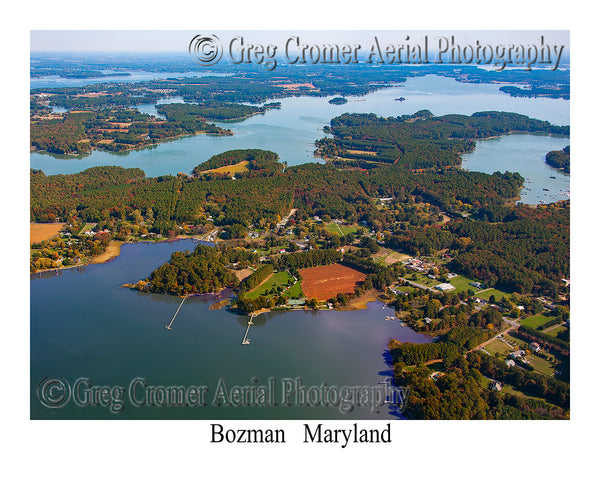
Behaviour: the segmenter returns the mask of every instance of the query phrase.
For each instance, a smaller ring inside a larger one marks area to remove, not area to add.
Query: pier
[[[252,314],[248,322],[244,337],[242,341],[242,345],[246,345],[250,344],[250,341],[247,337],[249,330],[250,326],[254,324],[253,322],[254,314]]]
[[[172,318],[170,324],[165,327],[167,330],[171,330],[171,327],[173,322],[179,311],[186,299],[187,299],[188,295],[186,295],[181,302],[177,310]]]

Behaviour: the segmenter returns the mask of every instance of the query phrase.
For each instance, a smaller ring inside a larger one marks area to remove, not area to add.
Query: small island
[[[342,105],[347,103],[348,102],[346,98],[342,97],[334,97],[328,101],[329,104],[336,105]]]
[[[567,174],[570,173],[570,144],[562,150],[552,151],[546,154],[545,162],[552,167],[562,171]]]
[[[144,148],[165,141],[185,136],[200,134],[232,135],[231,130],[222,128],[207,122],[203,116],[174,117],[163,121],[151,115],[140,113],[137,109],[116,108],[98,110],[74,111],[59,113],[36,112],[31,118],[30,125],[30,151],[41,151],[54,154],[71,155],[88,155],[95,149],[113,152],[120,152]]]

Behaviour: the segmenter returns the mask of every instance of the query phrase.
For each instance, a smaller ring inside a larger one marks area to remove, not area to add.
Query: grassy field
[[[276,288],[280,286],[286,288],[289,280],[293,281],[293,277],[286,271],[282,272],[278,272],[271,275],[267,280],[257,287],[246,294],[246,298],[254,299],[266,293],[275,287]]]
[[[350,233],[354,233],[358,230],[358,226],[354,225],[340,225],[333,222],[331,222],[325,226],[326,230],[330,233],[336,234],[344,236]]]
[[[541,397],[537,397],[525,394],[511,386],[512,385],[505,384],[502,389],[503,392],[506,393],[516,396],[536,400],[541,400],[545,402],[545,403],[549,403],[545,399]],[[550,405],[554,405],[552,404],[550,402]]]
[[[494,295],[498,303],[501,299],[501,298],[509,295],[505,292],[501,291],[497,289],[491,288],[493,289],[486,290],[476,294],[474,296],[484,300],[489,301],[490,296]],[[471,286],[471,288],[473,288],[474,289],[475,288]]]
[[[412,271],[403,277],[408,280],[413,281],[426,286],[431,287],[438,285],[441,281],[430,279],[425,275],[421,273],[417,272],[412,272]]]
[[[455,292],[460,293],[458,292],[466,291],[470,289],[477,292],[478,289],[471,285],[469,285],[470,282],[474,282],[475,280],[469,278],[462,275],[459,275],[449,280],[449,283],[455,287]]]
[[[412,293],[418,290],[418,288],[417,287],[407,286],[400,286],[395,288],[399,289],[398,290],[409,293]]]
[[[296,299],[304,296],[301,286],[301,282],[299,281],[283,293],[283,296],[286,298]]]
[[[528,349],[528,343],[514,335],[513,332],[508,332],[505,336],[507,341],[513,342],[517,344],[519,350],[520,349]]]
[[[98,224],[96,223],[86,223],[81,229],[78,233],[79,234],[81,234],[86,231],[90,230]]]
[[[410,255],[400,253],[386,248],[381,248],[379,252],[373,256],[373,260],[378,263],[385,266],[393,264],[404,260],[410,258]]]
[[[486,351],[493,355],[498,352],[501,355],[506,355],[514,350],[508,345],[502,341],[498,339],[496,339],[484,347]]]
[[[550,376],[554,373],[555,369],[554,365],[548,361],[538,357],[534,355],[530,355],[529,357],[531,361],[530,365],[539,373]]]
[[[531,328],[537,329],[541,325],[555,318],[551,316],[546,316],[542,314],[537,314],[532,316],[525,318],[519,321],[520,324]]]
[[[230,165],[225,166],[205,171],[200,173],[218,173],[223,174],[227,173],[235,175],[235,173],[244,172],[248,171],[247,165],[249,164],[249,161],[243,161],[236,164]]]
[[[549,328],[543,332],[553,337],[555,337],[560,333],[564,331],[568,330],[568,327],[561,325],[562,326],[556,326]]]

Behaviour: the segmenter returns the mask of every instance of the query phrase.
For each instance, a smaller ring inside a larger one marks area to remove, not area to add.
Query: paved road
[[[438,291],[433,288],[434,287],[429,287],[413,281],[405,279],[406,278],[399,277],[399,279],[408,283],[410,285],[419,288],[432,291]]]

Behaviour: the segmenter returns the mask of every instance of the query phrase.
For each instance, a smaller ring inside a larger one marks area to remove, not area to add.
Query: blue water
[[[475,84],[464,84],[445,77],[427,76],[409,78],[405,86],[382,89],[360,97],[350,97],[346,105],[329,105],[327,97],[294,97],[281,99],[282,108],[249,118],[239,122],[217,124],[233,131],[235,135],[223,137],[206,135],[197,135],[164,143],[142,150],[115,154],[97,151],[83,158],[65,157],[36,153],[30,155],[30,168],[42,169],[47,175],[61,173],[76,173],[96,165],[116,165],[141,168],[149,177],[167,174],[188,173],[197,165],[214,155],[230,149],[247,148],[260,148],[274,151],[291,166],[316,160],[313,154],[316,140],[325,137],[322,128],[334,117],[346,112],[357,113],[375,113],[382,116],[395,116],[413,113],[422,109],[429,109],[436,115],[454,113],[471,114],[477,111],[490,110],[512,111],[561,125],[570,124],[569,102],[564,100],[537,98],[532,99],[514,98],[500,92],[497,85]],[[537,182],[545,173],[528,178],[531,171],[519,170],[519,164],[511,164],[511,168],[503,164],[504,153],[499,143],[489,142],[490,153],[495,159],[491,163],[498,164],[498,170],[505,171],[515,168],[525,177]],[[539,149],[554,149],[555,142],[549,137],[541,137],[535,142]],[[525,159],[536,160],[540,157],[537,147],[535,151],[521,151]],[[143,105],[142,112],[156,114],[154,105]],[[393,100],[402,95],[408,100],[401,103]],[[539,190],[547,186],[540,184]],[[175,98],[179,103],[182,98]]]
[[[208,310],[212,299],[192,297],[184,303],[170,330],[165,329],[182,300],[177,297],[139,293],[119,286],[146,277],[156,267],[168,260],[173,250],[192,250],[196,244],[189,240],[175,242],[126,244],[118,258],[108,263],[60,271],[57,277],[54,272],[31,276],[31,414],[33,418],[372,418],[389,418],[395,415],[386,408],[378,414],[361,407],[348,414],[341,413],[336,407],[278,406],[274,408],[209,406],[201,407],[136,407],[128,403],[122,413],[116,415],[101,407],[77,407],[72,401],[62,408],[50,409],[42,406],[35,393],[41,379],[62,377],[71,383],[81,377],[89,378],[97,386],[128,386],[135,377],[147,378],[151,385],[204,385],[209,387],[211,402],[220,377],[229,385],[253,385],[252,377],[261,385],[271,377],[276,378],[277,392],[281,397],[282,379],[300,377],[304,385],[361,386],[375,387],[392,374],[384,353],[390,338],[414,342],[430,342],[431,338],[401,326],[399,322],[384,320],[394,312],[376,301],[365,310],[348,312],[337,311],[268,313],[257,317],[249,332],[250,345],[241,345],[248,317],[234,314],[226,310]]]

